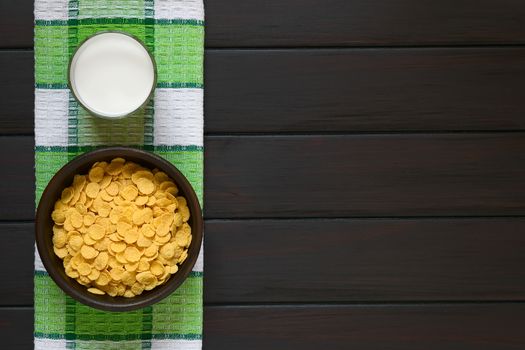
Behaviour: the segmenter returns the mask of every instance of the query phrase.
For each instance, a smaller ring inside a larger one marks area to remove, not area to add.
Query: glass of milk
[[[108,119],[120,118],[130,115],[146,104],[152,95],[156,84],[156,67],[154,59],[142,42],[130,35],[122,32],[100,32],[90,37],[79,46],[71,59],[68,73],[70,89],[77,100],[87,111],[96,116]]]

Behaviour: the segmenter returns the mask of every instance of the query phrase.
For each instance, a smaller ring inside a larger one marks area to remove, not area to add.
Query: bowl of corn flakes
[[[81,155],[68,163],[55,174],[44,191],[37,209],[35,227],[37,248],[43,264],[50,276],[65,293],[83,304],[106,311],[131,311],[148,306],[168,296],[180,286],[191,272],[198,258],[202,242],[203,228],[202,213],[198,199],[189,181],[175,166],[159,156],[145,151],[123,147],[111,147],[97,150]]]

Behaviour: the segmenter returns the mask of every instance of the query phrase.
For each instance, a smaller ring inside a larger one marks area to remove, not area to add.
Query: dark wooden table
[[[207,0],[205,182],[206,212],[205,349],[427,349],[525,349],[525,23],[525,1],[516,0]],[[32,305],[34,181],[33,172],[33,97],[32,0],[0,1],[0,161],[0,336],[3,349],[32,349]]]

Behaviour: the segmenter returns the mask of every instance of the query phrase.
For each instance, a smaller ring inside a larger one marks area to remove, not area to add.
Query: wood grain
[[[209,134],[250,133],[288,133],[427,131],[504,130],[525,130],[525,95],[521,87],[525,77],[525,48],[468,48],[464,49],[376,49],[326,50],[214,50],[206,51],[205,132]],[[1,100],[0,127],[2,134],[33,134],[33,69],[32,52],[0,52],[0,91],[6,98]]]
[[[25,48],[33,46],[33,1],[29,0],[4,0],[0,2],[0,48]]]
[[[525,7],[521,0],[445,0],[437,2],[430,0],[352,0],[289,0],[285,1],[273,0],[266,1],[254,0],[206,0],[206,46],[211,47],[312,46],[426,45],[502,44],[500,43],[521,44],[525,42],[525,30],[522,24],[525,19]],[[0,47],[31,47],[33,31],[32,1],[25,0],[21,1],[7,0],[0,3]]]
[[[206,217],[211,218],[252,217],[350,217],[433,216],[523,215],[525,207],[525,133],[504,134],[481,134],[395,135],[329,136],[314,136],[208,137],[206,147],[205,187],[207,191]]]
[[[34,129],[34,97],[33,58],[32,52],[16,51],[0,51],[0,77],[0,93],[3,97],[0,101],[0,134],[32,134]]]
[[[471,219],[342,220],[206,220],[205,303],[214,303],[335,302],[426,301],[525,301],[525,257],[523,253],[525,220],[521,218]],[[33,301],[33,260],[34,236],[32,223],[0,224],[0,235],[6,243],[0,246],[0,260],[4,268],[0,270],[0,305],[31,305]]]
[[[205,218],[336,217],[473,216],[525,215],[525,133],[484,133],[480,134],[455,134],[292,136],[208,136],[205,140],[205,177],[206,199]],[[0,206],[5,209],[0,213],[0,220],[31,220],[34,214],[33,138],[29,136],[0,137],[0,158],[5,160],[0,187]]]
[[[0,245],[0,263],[4,266],[0,271],[0,281],[2,281],[0,291],[0,305],[33,305],[34,247],[35,247],[34,238],[34,227],[33,223],[0,223],[0,234],[5,240],[6,244]]]
[[[457,350],[514,350],[523,349],[525,342],[522,327],[525,321],[525,305],[510,304],[407,305],[383,305],[283,306],[256,306],[204,307],[204,348],[210,350],[224,350],[248,349],[258,350],[275,349],[300,350],[335,349],[350,349],[373,350],[381,349],[398,350],[440,350],[444,349]],[[33,350],[32,336],[33,310],[28,308],[0,309],[0,335],[5,349]]]
[[[3,342],[2,347],[6,349],[27,350],[34,350],[33,337],[33,308],[21,308],[17,307],[15,308],[8,308],[0,309],[0,336]]]
[[[32,136],[21,137],[0,137],[0,158],[4,163],[0,177],[0,209],[0,221],[4,220],[33,220],[35,209],[35,198],[34,194],[35,190],[34,161],[34,140]]]

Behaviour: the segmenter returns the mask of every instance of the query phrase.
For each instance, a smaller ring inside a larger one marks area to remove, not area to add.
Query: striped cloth
[[[202,204],[203,192],[203,60],[204,17],[202,0],[35,0],[35,141],[36,200],[37,204],[47,183],[57,170],[70,160],[82,153],[102,146],[125,145],[146,149],[162,156],[175,164],[191,182]],[[78,303],[64,294],[49,277],[36,253],[34,282],[35,298],[35,349],[119,349],[201,349],[202,321],[203,260],[201,255],[191,276],[173,295],[154,305],[137,311],[121,313],[102,312]],[[153,99],[144,109],[127,118],[116,121],[103,120],[91,116],[77,104],[67,86],[67,69],[70,56],[79,43],[90,35],[103,30],[118,30],[130,33],[141,39],[155,56],[158,72],[158,85]]]

